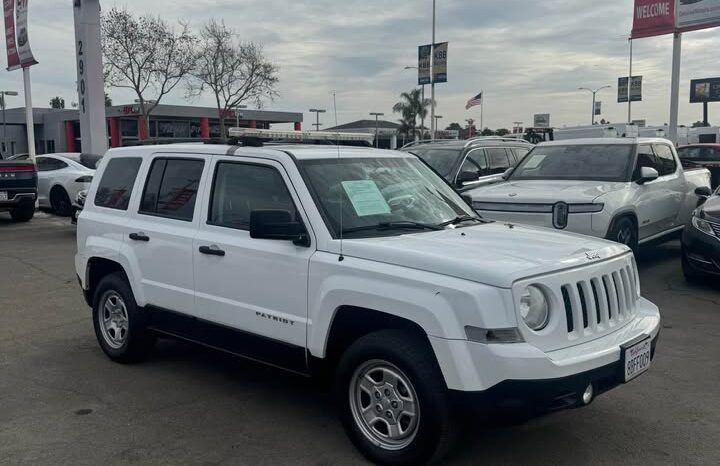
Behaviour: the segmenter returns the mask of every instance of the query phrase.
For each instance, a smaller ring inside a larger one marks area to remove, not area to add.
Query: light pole
[[[236,116],[236,127],[239,128],[240,126],[240,118],[242,114],[238,111],[242,109],[247,109],[247,105],[238,105],[234,107],[234,109]]]
[[[321,124],[319,115],[322,113],[326,113],[326,109],[310,109],[309,111],[313,113],[316,113],[316,123],[312,125],[316,127],[316,131],[319,131]]]
[[[592,99],[591,125],[595,125],[595,109],[596,95],[599,91],[607,88],[611,88],[613,86],[607,85],[594,90],[587,88],[581,87],[577,89],[580,90],[584,90],[589,92],[592,93],[593,98]]]
[[[424,138],[424,134],[425,108],[425,84],[421,84],[421,115],[420,113],[421,118],[421,132],[423,135],[421,138],[422,139]],[[406,66],[405,69],[406,70],[412,69],[419,70],[419,67],[411,66]]]
[[[443,116],[439,115],[435,115],[433,116],[435,124],[434,125],[434,131],[437,132],[437,129],[439,120],[443,118]],[[435,139],[435,133],[433,136],[433,139]]]
[[[435,134],[434,120],[435,112],[435,81],[433,73],[434,67],[434,48],[436,37],[436,0],[433,0],[432,9],[432,31],[431,54],[431,127],[431,140],[434,140]]]
[[[0,97],[2,105],[3,117],[3,139],[2,156],[4,157],[7,150],[7,136],[6,127],[7,129],[6,120],[6,107],[7,105],[6,100],[6,96],[19,96],[18,92],[14,91],[0,91]]]
[[[376,123],[375,134],[375,147],[378,148],[379,146],[379,119],[377,119],[381,116],[384,116],[384,113],[372,112],[370,114],[371,116],[375,116]]]

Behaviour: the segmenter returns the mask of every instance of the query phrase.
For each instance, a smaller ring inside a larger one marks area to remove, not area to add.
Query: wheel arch
[[[627,209],[620,212],[615,213],[610,221],[608,229],[605,237],[608,238],[615,227],[620,220],[624,218],[630,218],[633,222],[635,226],[638,231],[638,240],[639,238],[639,223],[637,215],[635,211],[631,209]]]
[[[111,259],[100,257],[93,257],[88,260],[86,268],[84,296],[87,304],[92,307],[97,287],[101,280],[108,275],[115,273],[121,273],[128,282],[132,290],[132,284],[129,279],[126,271],[123,265],[116,261]]]

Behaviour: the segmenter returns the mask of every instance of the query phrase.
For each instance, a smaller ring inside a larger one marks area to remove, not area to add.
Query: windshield
[[[536,147],[526,156],[511,175],[510,180],[589,180],[622,182],[629,180],[634,151],[634,146],[629,144],[595,144],[591,145],[570,145],[564,146],[556,145]]]
[[[367,158],[307,160],[301,162],[307,182],[333,236],[338,237],[342,226],[343,236],[380,236],[427,230],[440,229],[455,221],[480,221],[478,216],[459,195],[421,161],[411,157],[395,158],[384,157],[380,158]]]
[[[420,157],[436,171],[442,176],[447,179],[451,178],[452,170],[460,157],[462,151],[458,149],[448,149],[428,148],[426,149],[413,149],[412,153]]]
[[[720,150],[714,148],[708,147],[686,147],[678,149],[678,154],[680,158],[690,160],[697,160],[720,161]]]

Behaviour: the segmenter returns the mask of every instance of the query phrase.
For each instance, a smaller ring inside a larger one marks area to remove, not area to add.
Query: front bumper
[[[528,343],[506,344],[486,344],[476,343],[465,340],[449,340],[436,337],[429,338],[449,389],[467,392],[485,392],[507,381],[541,382],[549,380],[557,380],[593,371],[608,366],[621,363],[621,346],[643,335],[647,335],[655,340],[660,330],[660,316],[657,306],[642,298],[637,303],[637,312],[634,317],[622,327],[611,333],[587,342],[557,350],[545,352]]]
[[[528,414],[538,414],[553,411],[578,407],[586,405],[600,395],[624,383],[623,366],[621,360],[601,367],[561,378],[537,380],[506,380],[485,391],[477,392],[452,392],[455,398],[464,402],[468,406],[486,409],[519,409]],[[592,399],[587,403],[583,401],[583,394],[588,387],[592,385]],[[659,339],[659,333],[652,340],[651,360],[654,360],[656,345]]]
[[[684,230],[682,238],[682,245],[685,257],[687,258],[687,264],[694,270],[700,273],[714,275],[720,275],[720,239],[709,235],[697,230],[691,223]]]

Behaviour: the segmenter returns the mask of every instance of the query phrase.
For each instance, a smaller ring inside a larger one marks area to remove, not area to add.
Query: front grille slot
[[[562,285],[560,289],[564,306],[568,333],[589,336],[598,332],[603,332],[620,322],[626,320],[634,312],[636,299],[637,279],[632,266],[625,266],[612,272],[587,279]]]

